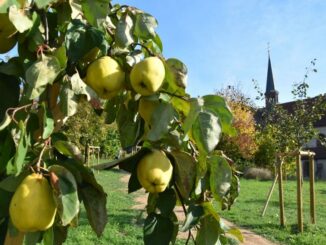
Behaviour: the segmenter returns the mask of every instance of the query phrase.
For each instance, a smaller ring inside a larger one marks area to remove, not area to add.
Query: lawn
[[[272,184],[271,180],[263,182],[254,180],[247,180],[241,179],[241,187],[240,196],[235,204],[230,211],[223,211],[222,216],[235,223],[240,226],[247,228],[273,241],[286,245],[319,245],[326,244],[326,182],[316,182],[316,201],[317,225],[309,225],[309,183],[304,181],[304,214],[305,232],[298,235],[296,221],[297,221],[296,206],[296,181],[285,181],[284,185],[285,195],[285,201],[286,227],[282,229],[279,224],[278,192],[276,186],[266,213],[264,217],[261,217],[261,211],[265,202],[267,193]],[[140,211],[131,209],[135,203],[134,198],[141,193],[127,194],[126,185],[119,180],[124,175],[119,171],[112,171],[105,171],[95,172],[96,178],[104,187],[107,194],[108,223],[102,237],[98,238],[92,230],[87,221],[85,210],[82,208],[78,226],[75,228],[70,228],[67,240],[65,244],[72,245],[76,244],[85,245],[101,244],[126,245],[132,245],[143,244],[143,240],[142,226],[144,217]],[[185,240],[178,240],[177,245],[185,244]]]
[[[296,194],[296,181],[285,181],[284,186],[286,228],[280,228],[279,223],[278,188],[276,186],[266,213],[264,217],[261,217],[261,211],[264,205],[268,191],[272,184],[272,181],[265,181],[247,180],[241,179],[241,187],[240,196],[235,204],[230,211],[223,212],[223,217],[243,227],[245,227],[273,241],[286,245],[319,245],[326,244],[326,182],[317,182],[315,187],[316,189],[316,214],[317,224],[313,225],[309,224],[310,220],[309,215],[309,182],[304,181],[303,197],[304,201],[304,233],[300,235],[297,231]]]
[[[95,175],[98,181],[104,188],[108,196],[107,197],[108,224],[107,224],[102,237],[98,238],[89,225],[87,220],[85,211],[83,207],[82,208],[78,226],[75,228],[69,228],[68,237],[65,244],[72,245],[99,245],[103,244],[118,245],[139,245],[143,244],[143,232],[142,227],[144,219],[142,211],[130,209],[135,203],[134,198],[141,193],[137,192],[132,194],[127,194],[127,183],[123,183],[119,180],[124,174],[117,170],[112,170],[110,171],[105,171],[95,172]],[[186,242],[181,240],[176,243],[179,245],[183,244]]]

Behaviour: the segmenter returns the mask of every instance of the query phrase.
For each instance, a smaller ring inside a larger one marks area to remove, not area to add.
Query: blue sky
[[[206,0],[199,1],[173,0],[127,0],[117,1],[113,0],[113,3],[128,4],[140,8],[156,17],[159,23],[158,32],[163,42],[164,48],[164,54],[166,58],[173,57],[181,59],[187,66],[189,71],[187,92],[194,96],[209,94],[230,84],[240,87],[245,93],[254,98],[257,94],[252,83],[252,79],[256,79],[264,91],[265,89],[268,56],[267,51],[267,43],[270,42],[271,58],[276,89],[279,90],[279,99],[281,103],[292,100],[291,90],[293,82],[300,82],[303,78],[307,67],[312,59],[317,58],[317,73],[310,76],[308,80],[310,86],[309,95],[313,96],[326,91],[326,0],[269,0],[234,0],[230,1]]]
[[[251,79],[257,80],[262,89],[265,90],[268,57],[267,52],[267,43],[270,43],[271,58],[276,89],[279,90],[279,99],[281,103],[292,100],[291,90],[293,82],[300,82],[303,78],[307,67],[312,59],[317,58],[317,65],[318,73],[311,75],[308,80],[310,87],[308,95],[312,96],[326,92],[326,0],[218,0],[186,0],[111,0],[115,3],[126,4],[140,8],[156,17],[159,23],[157,31],[162,39],[164,47],[163,53],[166,58],[175,57],[183,61],[188,66],[188,81],[187,92],[194,96],[209,94],[228,85],[238,86],[249,96],[253,98],[257,95]]]

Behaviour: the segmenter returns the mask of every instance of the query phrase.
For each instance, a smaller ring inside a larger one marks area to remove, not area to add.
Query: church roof
[[[275,89],[273,75],[271,63],[270,56],[268,58],[268,65],[267,78],[266,89],[266,93],[273,92],[275,91]]]

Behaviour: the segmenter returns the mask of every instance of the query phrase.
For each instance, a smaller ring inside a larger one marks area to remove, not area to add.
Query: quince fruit
[[[2,54],[7,52],[12,49],[15,45],[17,41],[17,40],[14,34],[15,34],[16,30],[14,26],[9,19],[8,14],[4,13],[1,13],[0,16],[0,53]]]
[[[164,191],[168,185],[171,179],[173,171],[173,167],[170,161],[163,151],[158,150],[154,150],[150,153],[145,155],[139,162],[137,166],[137,177],[140,183],[148,192],[153,193],[159,193]]]
[[[145,96],[151,95],[158,91],[162,84],[164,80],[165,74],[165,70],[163,62],[157,57],[150,57],[145,59],[134,65],[132,69],[130,74],[130,78],[131,84],[134,90],[138,93]]]
[[[27,176],[18,187],[14,194],[10,203],[9,210],[10,217],[12,222],[17,229],[22,232],[28,232],[43,231],[48,229],[53,225],[57,209],[56,203],[54,199],[52,190],[47,180],[40,174],[34,173]]]
[[[90,64],[87,70],[86,78],[86,82],[97,94],[100,98],[104,99],[108,99],[112,98],[124,87],[125,81],[125,74],[119,65],[117,61],[107,55],[96,60]]]

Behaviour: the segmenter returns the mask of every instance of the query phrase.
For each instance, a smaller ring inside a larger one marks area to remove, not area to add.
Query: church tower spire
[[[269,50],[268,53],[268,64],[267,79],[266,83],[265,100],[265,104],[267,109],[274,105],[278,103],[278,92],[275,88],[274,82],[272,69],[270,57]]]

